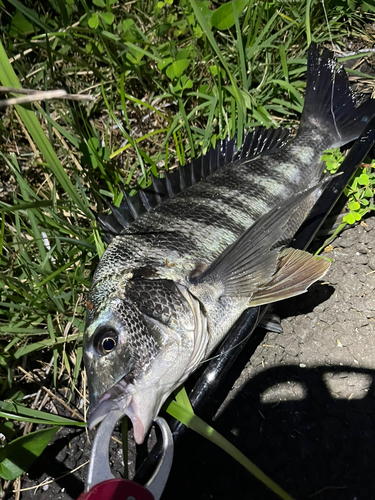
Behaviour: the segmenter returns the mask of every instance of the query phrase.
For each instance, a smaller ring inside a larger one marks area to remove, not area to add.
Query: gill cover
[[[112,410],[121,409],[132,421],[136,443],[142,443],[151,424],[169,394],[183,382],[205,356],[208,338],[206,317],[202,314],[199,302],[182,286],[166,280],[135,280],[128,286],[126,298],[111,298],[87,327],[85,332],[84,359],[87,372],[90,395],[90,414],[88,422],[90,428],[96,425]]]

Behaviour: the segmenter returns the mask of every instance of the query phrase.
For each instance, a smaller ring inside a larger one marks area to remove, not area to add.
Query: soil
[[[375,216],[343,233],[328,249],[327,257],[334,260],[324,282],[315,284],[307,294],[284,302],[277,308],[282,320],[283,333],[278,334],[258,329],[241,355],[249,360],[215,418],[213,426],[232,442],[261,469],[297,500],[370,500],[375,499],[375,339]],[[209,499],[269,500],[278,498],[230,457],[200,436],[189,430],[176,449],[173,470],[161,500]],[[22,482],[22,488],[39,486],[46,477],[56,479],[45,486],[21,492],[21,500],[75,500],[83,490],[87,466],[67,475],[72,470],[89,460],[90,450],[85,431],[63,429]],[[121,446],[113,442],[111,461],[118,475],[122,468]],[[131,458],[130,471],[137,467],[144,447],[137,459]]]

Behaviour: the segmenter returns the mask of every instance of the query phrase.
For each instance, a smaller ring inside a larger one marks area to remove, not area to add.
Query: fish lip
[[[115,384],[101,395],[94,406],[90,409],[87,421],[88,428],[91,429],[101,422],[106,416],[110,412],[115,409],[125,409],[130,406],[133,398],[129,388],[128,375],[125,375]]]

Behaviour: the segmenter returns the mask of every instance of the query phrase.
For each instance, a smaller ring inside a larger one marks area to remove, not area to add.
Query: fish
[[[352,92],[344,69],[338,66],[331,52],[312,43],[308,51],[306,92],[299,128],[294,138],[284,129],[256,128],[247,134],[240,149],[236,147],[236,139],[222,141],[218,147],[162,179],[153,176],[151,186],[132,197],[127,196],[119,207],[111,206],[112,214],[98,216],[109,243],[94,274],[88,297],[83,347],[90,398],[89,428],[94,427],[111,411],[120,407],[132,422],[135,441],[140,445],[164,402],[213,351],[246,309],[304,293],[312,283],[322,278],[330,264],[328,260],[287,246],[322,192],[324,181],[322,155],[325,150],[343,145],[358,138],[375,113],[375,100],[360,102]]]

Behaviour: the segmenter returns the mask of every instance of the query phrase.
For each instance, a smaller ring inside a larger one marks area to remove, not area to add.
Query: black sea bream
[[[142,443],[151,424],[166,399],[212,351],[246,308],[276,301],[302,293],[327,271],[330,262],[302,251],[285,248],[319,196],[323,169],[321,156],[326,149],[342,145],[358,137],[375,113],[375,100],[358,105],[350,90],[345,72],[337,68],[332,53],[325,49],[321,54],[314,43],[309,49],[306,94],[300,126],[296,137],[287,142],[285,131],[258,129],[248,135],[239,151],[235,150],[234,141],[228,141],[165,180],[153,178],[153,186],[113,211],[112,219],[101,218],[108,231],[122,229],[119,235],[113,237],[96,270],[89,295],[84,345],[84,355],[91,400],[90,428],[116,407],[124,408],[132,422],[136,443]]]

